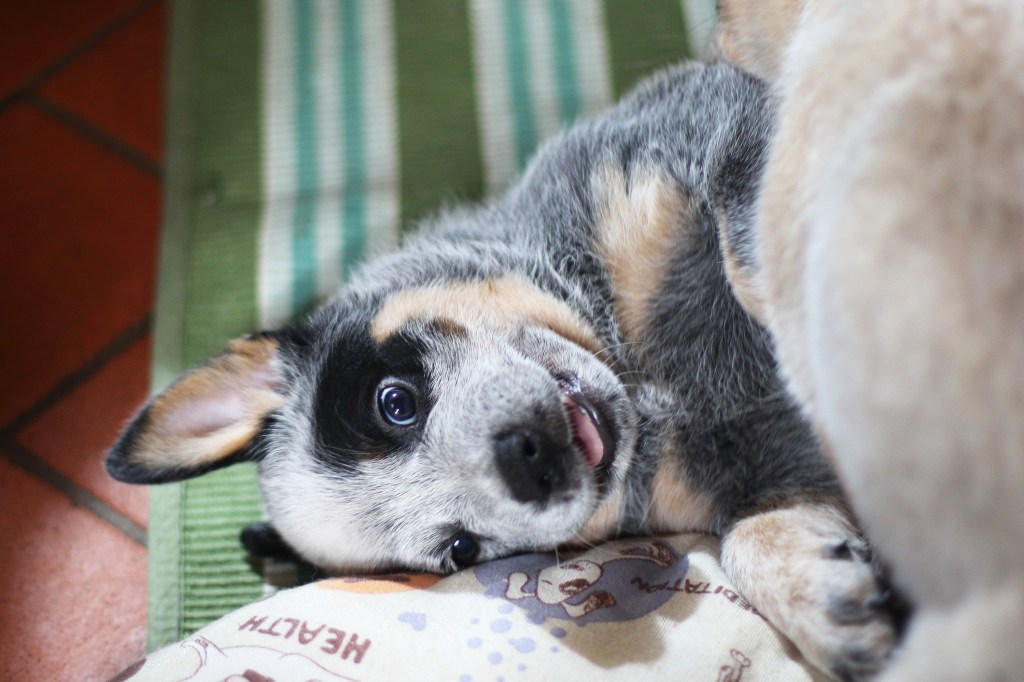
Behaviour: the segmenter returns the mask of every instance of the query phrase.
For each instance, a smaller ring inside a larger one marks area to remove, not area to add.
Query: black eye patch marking
[[[313,407],[316,441],[316,456],[333,468],[348,472],[357,470],[363,462],[407,451],[415,445],[420,429],[407,427],[422,425],[429,411],[431,402],[426,383],[424,357],[429,351],[424,339],[414,333],[396,333],[380,344],[373,340],[364,320],[343,320],[332,332],[333,342],[320,367]]]
[[[317,457],[333,468],[349,473],[358,470],[363,462],[411,452],[421,437],[434,401],[427,369],[435,355],[459,356],[451,350],[453,345],[464,343],[470,332],[458,323],[447,319],[413,320],[378,342],[370,332],[371,319],[367,311],[350,317],[335,316],[323,318],[330,328],[311,331],[313,335],[332,339],[320,365],[314,407]]]

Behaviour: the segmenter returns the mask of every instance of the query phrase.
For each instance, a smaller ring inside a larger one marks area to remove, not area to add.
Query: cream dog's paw
[[[740,521],[724,536],[722,550],[723,566],[747,600],[794,643],[811,663],[839,679],[848,680],[868,679],[880,672],[887,662],[897,638],[897,618],[892,608],[893,600],[870,559],[868,549],[842,511],[833,505],[803,504],[757,514]]]

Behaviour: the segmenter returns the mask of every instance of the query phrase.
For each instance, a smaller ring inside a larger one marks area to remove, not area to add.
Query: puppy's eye
[[[453,538],[450,548],[451,558],[458,568],[465,568],[473,564],[479,552],[479,546],[476,540],[467,534],[459,534]]]
[[[397,386],[386,386],[378,393],[378,402],[380,411],[385,420],[394,425],[401,426],[408,426],[416,422],[417,417],[416,402],[412,393],[407,389]]]

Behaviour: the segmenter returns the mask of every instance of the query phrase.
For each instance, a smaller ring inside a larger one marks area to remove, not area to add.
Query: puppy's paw
[[[896,641],[897,621],[891,608],[892,600],[870,559],[868,548],[841,511],[829,505],[799,505],[755,515],[739,521],[723,539],[723,565],[738,588],[751,604],[791,639],[812,664],[842,680],[870,679],[884,668]]]
[[[808,590],[814,592],[814,583],[820,585],[818,601],[824,607],[824,618],[801,616],[812,622],[812,627],[820,627],[807,633],[817,641],[806,646],[818,646],[825,669],[845,681],[871,678],[883,669],[896,642],[897,620],[893,610],[893,596],[880,580],[865,543],[855,536],[825,543],[820,561],[810,560],[807,563]],[[814,620],[822,621],[820,626],[813,625]],[[793,618],[800,618],[801,614],[793,614]]]

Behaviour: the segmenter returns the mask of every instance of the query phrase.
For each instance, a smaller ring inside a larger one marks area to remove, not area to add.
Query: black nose
[[[495,440],[495,451],[498,468],[514,499],[525,502],[545,501],[553,492],[563,487],[565,483],[565,472],[560,459],[558,451],[550,437],[539,431],[524,426],[499,435]]]

